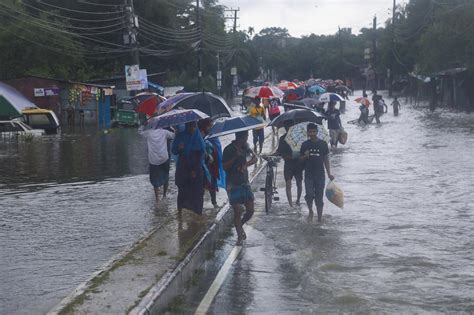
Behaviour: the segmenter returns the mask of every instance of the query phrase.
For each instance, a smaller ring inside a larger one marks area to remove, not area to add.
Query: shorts
[[[242,185],[238,185],[230,187],[230,185],[227,189],[227,193],[230,205],[239,204],[244,204],[249,201],[253,201],[254,200],[254,196],[252,191],[250,185],[246,184]]]
[[[169,172],[170,166],[169,159],[168,161],[162,164],[158,165],[149,164],[149,175],[150,181],[154,188],[158,188],[163,185],[169,181]]]
[[[338,142],[338,138],[340,130],[338,129],[329,129],[330,141],[331,144],[336,145]]]
[[[306,192],[305,199],[309,205],[314,200],[316,207],[323,207],[324,205],[323,199],[325,184],[325,177],[317,176],[313,175],[308,177],[305,173],[305,190]]]
[[[285,161],[284,166],[284,177],[285,181],[287,181],[292,180],[293,176],[297,181],[302,181],[303,177],[303,165],[297,160],[291,160],[289,161]]]

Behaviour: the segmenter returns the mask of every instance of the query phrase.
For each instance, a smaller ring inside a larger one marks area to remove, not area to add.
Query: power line
[[[111,12],[104,12],[86,11],[76,10],[58,6],[47,3],[41,0],[39,0],[38,3],[40,3],[46,6],[54,8],[65,11],[78,13],[82,14],[101,15],[108,15],[125,12],[124,10]]]
[[[107,19],[80,19],[68,16],[64,16],[56,13],[55,12],[50,10],[48,11],[40,9],[39,8],[29,4],[22,2],[22,5],[40,12],[66,19],[75,21],[91,23],[98,23],[114,21],[119,20],[123,20],[125,16],[125,15]]]

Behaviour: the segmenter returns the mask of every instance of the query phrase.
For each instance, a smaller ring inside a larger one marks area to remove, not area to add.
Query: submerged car
[[[27,136],[40,136],[45,134],[45,130],[41,129],[34,129],[32,128],[22,121],[18,119],[11,120],[0,120],[0,137],[9,137],[26,135]]]
[[[60,126],[59,121],[57,117],[53,111],[48,109],[34,108],[28,108],[22,110],[23,121],[34,129],[42,129],[48,134],[57,134]]]

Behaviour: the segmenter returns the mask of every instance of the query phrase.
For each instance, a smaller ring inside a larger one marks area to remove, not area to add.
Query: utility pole
[[[231,71],[232,81],[231,98],[237,96],[237,89],[238,83],[237,68],[235,64],[235,50],[234,53],[232,57],[232,64]],[[229,9],[224,11],[232,11],[234,15],[233,18],[231,17],[226,18],[228,19],[232,18],[233,20],[233,27],[234,45],[236,46],[237,42],[236,33],[238,14],[239,10],[240,11],[240,8],[235,9]]]
[[[393,85],[392,87],[393,81],[393,71],[394,59],[395,39],[395,31],[396,11],[396,0],[393,0],[392,22],[392,32],[391,49],[389,71],[389,96],[392,96],[393,90]]]
[[[373,32],[372,47],[373,51],[372,60],[372,65],[374,73],[374,80],[372,90],[374,94],[377,91],[378,85],[378,78],[376,69],[377,59],[377,41],[376,37],[377,23],[377,18],[378,17],[374,16],[373,21]]]
[[[344,62],[344,54],[342,38],[341,29],[339,25],[338,27],[338,36],[340,47],[340,54],[341,62]]]
[[[218,51],[216,58],[217,56],[217,70],[216,77],[217,81],[218,95],[221,95],[222,79],[222,73],[220,67],[220,55]]]
[[[196,0],[196,24],[199,31],[199,43],[197,47],[198,51],[198,91],[202,90],[201,89],[201,85],[202,71],[201,67],[202,59],[202,32],[200,22],[200,8],[199,0]]]
[[[124,43],[130,45],[131,60],[131,64],[135,65],[139,65],[139,53],[137,36],[138,34],[138,18],[135,14],[133,0],[125,0],[126,16],[127,33],[124,36]]]

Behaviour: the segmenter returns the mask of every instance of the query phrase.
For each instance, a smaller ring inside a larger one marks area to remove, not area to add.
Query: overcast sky
[[[338,26],[342,27],[351,27],[356,35],[361,27],[371,27],[374,15],[377,15],[377,23],[380,27],[391,15],[393,0],[272,0],[219,0],[219,4],[235,9],[241,8],[238,14],[239,19],[237,23],[240,30],[247,30],[249,26],[253,26],[257,34],[263,28],[272,26],[286,28],[288,29],[290,35],[294,37],[299,37],[313,33],[318,35],[325,34],[333,34],[337,32]],[[397,0],[399,4],[408,0]],[[227,15],[232,14],[228,11]]]

